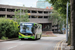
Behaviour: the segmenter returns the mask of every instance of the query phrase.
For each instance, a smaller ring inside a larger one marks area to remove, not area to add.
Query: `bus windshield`
[[[24,25],[20,26],[20,32],[23,33],[32,33],[32,25]]]

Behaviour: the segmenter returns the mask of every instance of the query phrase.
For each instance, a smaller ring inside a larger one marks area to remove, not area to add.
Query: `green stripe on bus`
[[[35,39],[35,36],[27,37],[28,36],[22,37],[24,36],[19,36],[19,40],[21,38],[30,38]]]

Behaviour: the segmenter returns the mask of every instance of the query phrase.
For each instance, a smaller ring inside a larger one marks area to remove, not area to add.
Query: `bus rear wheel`
[[[37,35],[36,36],[35,40],[38,40]]]
[[[40,37],[39,39],[41,39],[41,34]]]

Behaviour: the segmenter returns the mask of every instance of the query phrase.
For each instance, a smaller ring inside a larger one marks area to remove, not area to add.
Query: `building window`
[[[0,13],[0,17],[5,17],[5,15],[1,15]]]
[[[24,10],[24,14],[26,11],[27,10]]]
[[[29,17],[30,19],[30,16]]]
[[[44,18],[48,18],[48,16],[44,16]]]
[[[8,12],[15,12],[15,9],[7,9]]]
[[[38,11],[38,13],[42,13],[42,11]]]
[[[28,10],[28,13],[30,13],[30,10]]]
[[[13,18],[14,15],[7,15],[7,18]]]
[[[48,11],[44,11],[44,13],[48,13]]]
[[[51,26],[54,27],[54,26],[55,25]]]
[[[43,16],[38,16],[38,18],[43,18]]]
[[[54,29],[51,30],[54,31]]]
[[[35,16],[31,16],[31,18],[38,18]]]
[[[5,8],[0,8],[0,11],[5,11]]]
[[[32,13],[38,13],[36,11],[32,11]]]

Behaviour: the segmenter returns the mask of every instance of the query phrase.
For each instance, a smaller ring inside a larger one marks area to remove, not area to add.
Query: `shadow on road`
[[[19,40],[22,41],[38,41],[35,39],[21,39],[23,40]]]

